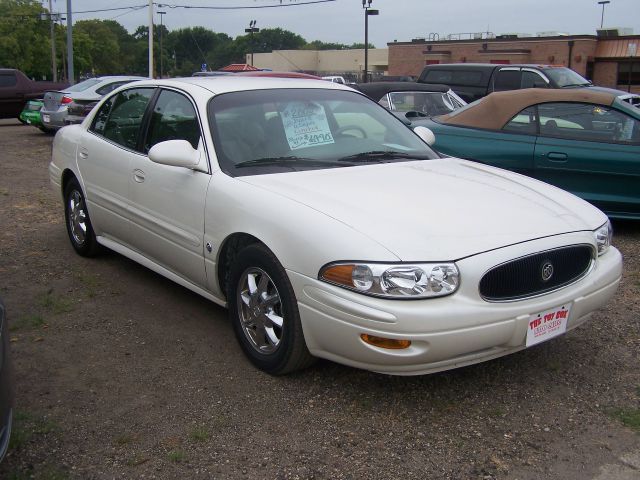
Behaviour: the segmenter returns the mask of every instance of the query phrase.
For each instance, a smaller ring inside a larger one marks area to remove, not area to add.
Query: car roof
[[[499,92],[495,92],[469,105],[449,114],[436,117],[439,123],[489,129],[500,129],[516,115],[526,108],[535,104],[554,102],[583,102],[611,106],[616,98],[616,96],[606,92],[592,91],[588,88],[570,89],[545,89],[534,88]]]
[[[377,101],[385,95],[391,92],[406,92],[411,91],[444,93],[450,90],[449,86],[441,84],[432,84],[409,82],[377,82],[373,83],[356,84],[355,88],[373,99]]]
[[[350,87],[322,80],[303,78],[293,78],[242,76],[234,74],[230,75],[207,77],[189,77],[166,79],[145,80],[136,82],[135,86],[166,86],[184,89],[194,93],[201,89],[205,89],[212,93],[219,94],[247,90],[255,90],[289,88],[318,89],[333,89],[353,91]]]

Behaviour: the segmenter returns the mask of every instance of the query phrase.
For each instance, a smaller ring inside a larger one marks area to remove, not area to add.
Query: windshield
[[[424,113],[430,116],[435,116],[449,113],[463,105],[445,93],[433,92],[391,92],[389,95],[390,103],[389,107],[392,110],[403,112],[414,111]]]
[[[420,138],[385,109],[363,96],[354,92],[329,89],[278,89],[246,91],[223,94],[212,99],[208,111],[218,159],[223,171],[232,176],[251,175],[302,170],[345,167],[370,163],[440,158]]]
[[[553,68],[544,69],[543,72],[560,88],[565,87],[584,86],[592,84],[576,72],[568,68],[561,68],[555,67]]]
[[[90,78],[65,89],[65,92],[77,92],[85,90],[101,82],[101,80],[96,78]]]

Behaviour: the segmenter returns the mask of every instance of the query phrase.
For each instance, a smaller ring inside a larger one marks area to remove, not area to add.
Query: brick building
[[[388,75],[419,75],[425,65],[440,63],[498,63],[502,64],[519,63],[565,65],[599,85],[640,93],[640,35],[601,37],[593,35],[584,35],[532,37],[517,37],[513,34],[494,38],[476,38],[453,40],[435,40],[417,39],[410,42],[389,42]]]

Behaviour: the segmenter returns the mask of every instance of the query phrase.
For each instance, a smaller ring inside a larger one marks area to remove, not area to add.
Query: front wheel
[[[64,197],[65,205],[65,221],[69,238],[73,247],[79,255],[89,257],[94,256],[98,253],[99,249],[89,216],[84,195],[78,182],[75,178],[70,180],[65,189]]]
[[[246,355],[256,367],[273,375],[281,375],[305,368],[313,363],[314,359],[307,349],[302,330],[295,294],[284,269],[270,250],[263,246],[256,244],[247,247],[241,251],[231,270],[228,297],[229,313],[236,337]]]

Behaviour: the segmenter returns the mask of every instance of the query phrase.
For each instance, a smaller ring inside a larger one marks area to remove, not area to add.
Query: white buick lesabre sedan
[[[281,375],[309,365],[316,357],[387,374],[423,374],[480,362],[520,350],[559,335],[582,324],[613,295],[621,277],[621,255],[610,243],[612,230],[605,214],[573,195],[524,176],[454,158],[443,158],[384,108],[345,86],[310,79],[221,77],[139,81],[121,88],[102,100],[82,124],[63,128],[55,138],[49,176],[64,200],[65,221],[72,246],[81,255],[92,256],[105,246],[226,307],[242,350],[258,368]]]

